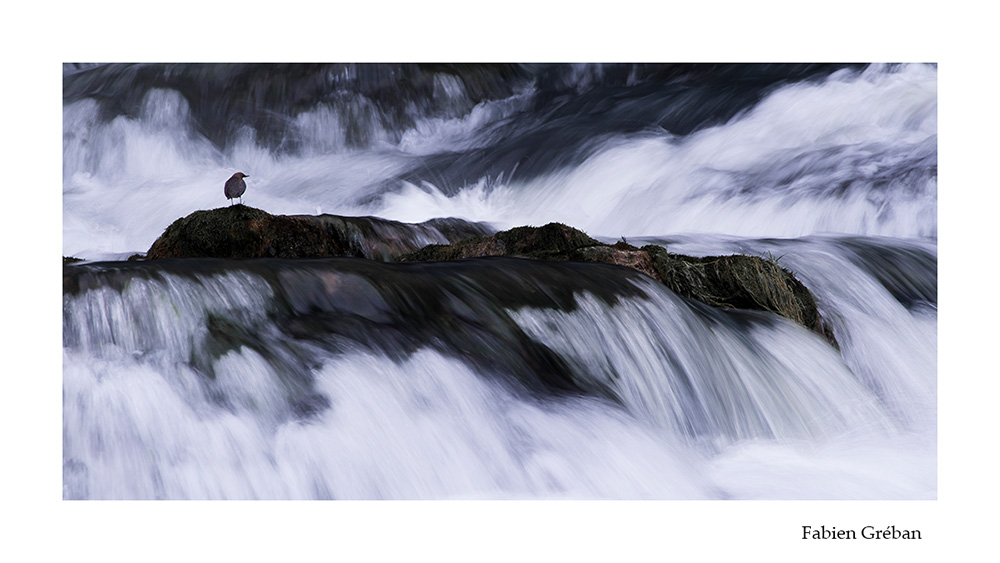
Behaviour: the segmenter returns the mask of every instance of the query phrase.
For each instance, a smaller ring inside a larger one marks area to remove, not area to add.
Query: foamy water
[[[801,327],[766,314],[726,312],[691,303],[657,284],[552,267],[504,284],[497,261],[428,268],[328,262],[97,265],[68,267],[69,277],[87,282],[63,295],[64,498],[796,498],[883,499],[936,497],[937,361],[937,69],[931,65],[853,69],[764,89],[757,104],[736,101],[725,119],[679,134],[659,125],[674,99],[650,94],[639,78],[612,85],[601,67],[578,66],[565,74],[570,85],[546,102],[541,86],[519,83],[508,97],[478,101],[452,75],[435,75],[422,102],[390,106],[349,88],[351,73],[332,81],[331,91],[292,112],[269,110],[283,137],[242,124],[225,138],[204,129],[204,114],[176,89],[135,85],[137,106],[115,113],[89,97],[64,104],[64,254],[90,259],[119,259],[146,250],[169,223],[194,211],[227,205],[221,186],[236,170],[248,174],[245,204],[273,213],[369,215],[412,222],[447,216],[488,222],[498,229],[557,220],[610,241],[653,242],[690,255],[745,253],[777,259],[811,290],[841,349]],[[620,115],[653,116],[640,126],[616,122]]]

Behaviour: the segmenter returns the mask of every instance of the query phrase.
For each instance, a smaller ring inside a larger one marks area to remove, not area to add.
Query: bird
[[[241,172],[236,172],[230,179],[226,181],[224,191],[225,196],[229,199],[232,205],[232,199],[236,198],[240,198],[240,204],[242,204],[242,196],[246,189],[246,182],[242,179],[249,176]]]

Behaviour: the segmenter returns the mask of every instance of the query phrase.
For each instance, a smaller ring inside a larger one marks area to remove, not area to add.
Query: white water
[[[546,408],[521,401],[478,377],[461,364],[426,351],[399,365],[384,358],[358,354],[328,361],[316,375],[320,390],[334,399],[332,408],[310,423],[288,422],[275,427],[262,423],[256,412],[265,409],[274,375],[253,352],[221,358],[220,380],[257,400],[232,412],[220,411],[202,397],[185,393],[179,389],[199,376],[186,369],[165,373],[128,361],[108,363],[69,354],[65,357],[65,418],[76,439],[67,442],[64,457],[74,460],[66,473],[66,498],[278,498],[282,499],[473,498],[701,498],[710,497],[706,481],[695,473],[690,462],[698,457],[603,405],[581,399]]]
[[[267,317],[273,293],[264,281],[242,272],[197,282],[172,276],[161,282],[136,280],[124,290],[94,289],[64,301],[64,497],[81,498],[936,498],[936,309],[905,309],[872,275],[850,262],[837,242],[843,234],[867,235],[873,245],[914,244],[936,255],[936,174],[909,173],[936,159],[936,68],[914,65],[900,69],[872,68],[860,75],[844,72],[818,83],[787,85],[732,121],[681,138],[660,132],[597,137],[599,149],[582,163],[514,184],[503,177],[469,177],[465,188],[449,198],[429,182],[414,186],[394,179],[430,154],[490,145],[482,132],[527,106],[527,93],[474,107],[466,116],[425,118],[400,135],[377,134],[381,122],[363,101],[303,111],[295,120],[308,149],[294,157],[260,148],[249,128],[221,151],[194,131],[187,102],[175,91],[152,90],[138,116],[99,124],[96,105],[86,100],[64,106],[64,254],[93,259],[121,258],[145,250],[170,222],[193,211],[225,205],[221,184],[237,169],[250,174],[245,202],[273,213],[370,214],[409,222],[452,215],[503,227],[561,221],[596,236],[665,237],[670,251],[698,255],[738,252],[775,256],[809,286],[842,347],[839,354],[817,336],[782,321],[742,329],[706,322],[672,294],[656,287],[650,301],[624,301],[613,309],[582,293],[574,313],[522,308],[508,313],[530,335],[614,394],[622,403],[578,398],[547,402],[527,401],[457,360],[423,348],[399,363],[378,352],[308,350],[317,365],[306,373],[331,406],[305,421],[288,413],[289,383],[259,351],[245,345],[208,360],[215,378],[211,384],[189,364],[192,354],[210,357],[196,346],[212,313],[234,317],[281,344]],[[370,117],[373,142],[363,149],[345,146],[345,108]],[[442,81],[439,95],[461,97],[454,84]],[[782,242],[755,237],[800,237]]]
[[[812,237],[804,239],[762,241],[730,238],[682,237],[680,241],[670,245],[672,251],[696,256],[742,253],[778,258],[781,265],[793,272],[812,291],[822,316],[831,324],[840,345],[843,361],[864,385],[876,392],[896,419],[909,428],[932,431],[936,428],[937,334],[937,307],[907,309],[867,271],[850,261],[843,249],[837,246],[838,237]],[[881,244],[888,248],[917,249],[936,257],[936,245],[925,241],[898,241],[870,239],[866,242],[874,248]],[[927,276],[929,272],[913,271],[913,276]]]
[[[367,120],[374,139],[366,150],[343,147],[344,112],[371,114],[356,101],[336,111],[324,105],[297,115],[295,122],[308,150],[297,156],[274,154],[256,145],[254,131],[247,129],[221,152],[191,128],[188,102],[173,90],[150,90],[137,119],[121,116],[106,124],[97,123],[97,104],[87,99],[64,107],[64,254],[97,259],[145,251],[169,223],[193,211],[225,205],[220,185],[236,170],[250,174],[246,204],[276,213],[372,215],[415,223],[436,217],[457,217],[490,222],[499,228],[560,221],[596,235],[617,237],[689,232],[791,237],[826,232],[936,238],[936,176],[882,181],[908,172],[915,163],[936,157],[937,103],[936,68],[913,64],[896,71],[875,66],[861,74],[843,71],[818,84],[794,84],[778,89],[755,107],[727,123],[679,138],[663,132],[611,137],[600,141],[600,149],[582,164],[514,185],[499,177],[468,177],[466,187],[450,198],[426,181],[416,185],[392,179],[431,153],[488,146],[482,131],[526,106],[527,94],[480,104],[464,117],[421,118],[393,144],[374,115]],[[392,190],[382,198],[367,200],[384,181]]]
[[[269,324],[273,290],[255,274],[227,273],[193,280],[167,275],[160,281],[134,279],[123,292],[99,288],[66,299],[64,370],[64,495],[69,498],[934,498],[936,494],[936,314],[931,310],[907,311],[865,272],[853,266],[824,239],[795,243],[781,258],[829,281],[829,288],[854,283],[835,292],[818,288],[817,295],[842,344],[842,356],[814,334],[780,318],[747,327],[695,314],[687,303],[650,281],[644,286],[650,300],[624,300],[612,308],[583,293],[576,297],[580,307],[571,313],[527,308],[508,311],[527,333],[554,350],[595,389],[609,389],[622,405],[592,399],[528,400],[483,377],[467,365],[425,348],[399,363],[377,353],[356,349],[337,353],[305,348],[319,366],[306,371],[330,406],[306,420],[289,413],[287,377],[252,347],[241,346],[212,359],[201,344],[209,315],[223,315],[258,335],[273,354],[284,337]],[[191,367],[190,358],[211,362],[212,382]],[[823,249],[828,260],[806,267]],[[690,242],[692,254],[706,243]]]
[[[893,424],[877,409],[875,396],[861,386],[828,343],[788,321],[769,328],[758,327],[749,331],[714,325],[690,314],[677,297],[650,283],[651,303],[624,303],[611,310],[586,295],[578,298],[579,311],[569,312],[524,310],[513,317],[528,333],[557,352],[578,369],[594,374],[603,384],[611,387],[632,413],[675,434],[688,433],[717,440],[741,440],[767,438],[785,440],[814,439],[864,429],[872,431],[889,429]]]
[[[601,235],[656,235],[668,232],[726,233],[747,236],[800,236],[822,231],[906,237],[936,237],[936,180],[929,179],[903,190],[872,187],[874,176],[913,154],[936,152],[937,109],[936,70],[910,66],[901,73],[886,74],[874,69],[859,77],[845,73],[818,85],[793,85],[780,89],[752,110],[726,124],[679,138],[663,135],[608,139],[603,149],[580,166],[520,185],[487,186],[483,181],[472,186],[470,192],[455,198],[409,186],[400,193],[388,196],[382,215],[415,222],[429,216],[458,216],[494,222],[501,228],[558,221]],[[841,182],[851,182],[853,193],[842,199],[826,192]]]

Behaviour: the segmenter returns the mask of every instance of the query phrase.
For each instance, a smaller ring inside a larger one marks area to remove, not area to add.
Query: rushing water
[[[64,69],[64,254],[91,261],[65,267],[63,331],[64,498],[336,498],[643,498],[674,499],[787,498],[935,498],[937,415],[937,69],[928,65],[497,65],[482,67],[439,65],[109,65]],[[687,300],[636,272],[613,266],[492,258],[450,263],[392,264],[362,259],[121,261],[146,249],[173,219],[227,204],[221,186],[235,170],[249,174],[245,203],[272,213],[370,215],[412,223],[445,216],[485,222],[496,229],[560,221],[607,241],[652,242],[691,256],[742,253],[776,258],[811,290],[841,349],[795,324],[769,314],[721,310]]]

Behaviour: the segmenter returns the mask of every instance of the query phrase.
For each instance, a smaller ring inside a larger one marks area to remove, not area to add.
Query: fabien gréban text
[[[801,539],[847,539],[851,540],[862,539],[923,539],[919,529],[901,529],[891,525],[883,527],[871,526],[864,526],[860,530],[848,529],[839,529],[822,525],[818,527],[803,525]]]

